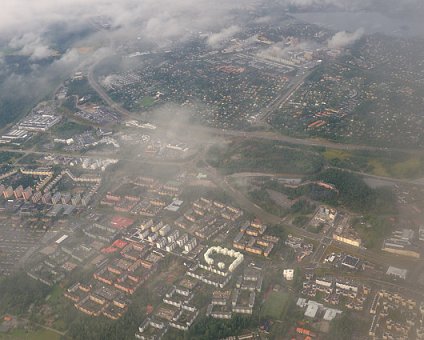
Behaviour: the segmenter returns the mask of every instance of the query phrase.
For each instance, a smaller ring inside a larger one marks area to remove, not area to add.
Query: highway
[[[219,174],[217,170],[209,165],[203,157],[203,161],[207,166],[203,170],[212,182],[232,199],[242,209],[256,216],[265,223],[282,225],[287,232],[312,240],[319,243],[314,254],[308,259],[317,265],[329,247],[334,251],[346,252],[375,263],[409,268],[414,265],[418,268],[424,269],[424,264],[414,259],[398,256],[380,251],[373,251],[355,247],[342,243],[335,242],[325,235],[316,234],[290,224],[287,219],[281,218],[268,212],[253,202],[231,184],[227,178]],[[206,136],[229,137],[272,140],[289,143],[294,145],[326,147],[344,150],[355,150],[388,151],[384,148],[362,145],[339,144],[320,139],[307,138],[303,139],[286,136],[270,131],[245,131],[229,130],[192,125],[188,127]],[[93,74],[93,66],[88,71],[88,80],[91,86],[106,103],[124,117],[130,119],[141,120],[141,114],[130,112],[113,101],[106,92],[96,81]],[[194,165],[193,159],[177,161],[153,160],[140,158],[136,159],[117,154],[109,154],[93,152],[84,156],[102,158],[113,158],[129,162],[134,162],[158,164],[168,166],[187,164]],[[275,100],[261,119],[266,119],[268,113],[277,106],[289,99],[291,94],[303,83],[304,78],[300,78],[292,87],[290,91]],[[66,152],[55,152],[37,151],[33,149],[25,150],[18,150],[13,148],[3,147],[0,150],[15,152],[25,152],[24,156],[30,154],[44,155],[48,154],[81,157],[77,154],[73,155]],[[424,185],[424,179],[412,180],[397,179],[361,173],[357,173],[362,176],[397,183]],[[268,176],[277,177],[283,175],[285,178],[287,174],[244,173],[246,174],[233,174],[232,177],[243,176]],[[396,149],[396,151],[409,152],[423,152],[422,150]],[[199,152],[195,159],[199,159],[204,152]],[[181,131],[187,130],[187,125],[181,126]],[[159,129],[166,126],[159,125]]]
[[[277,141],[289,143],[297,145],[324,147],[350,151],[357,150],[380,151],[389,151],[384,147],[377,147],[366,145],[346,144],[333,142],[318,138],[298,138],[279,134],[281,133],[270,131],[245,131],[222,129],[191,124],[189,127],[206,136],[211,135],[229,137],[253,138]],[[97,93],[108,105],[119,113],[125,118],[141,121],[141,112],[131,112],[127,110],[113,100],[96,80],[93,73],[93,68],[96,66],[94,65],[88,70],[88,81],[90,85]],[[293,93],[301,86],[310,72],[306,72],[299,78],[294,80],[294,83],[289,91],[285,92],[281,97],[277,97],[263,113],[261,119],[265,119],[273,109],[288,100]],[[411,153],[423,153],[423,149],[399,148],[392,148],[389,150]],[[184,130],[188,128],[187,123],[180,126],[172,121],[172,127],[176,129],[180,127]],[[162,121],[159,126],[165,128],[170,128]]]
[[[264,112],[261,115],[260,120],[267,124],[269,116],[277,109],[282,105],[284,105],[299,88],[303,85],[305,81],[313,71],[313,69],[309,69],[308,71],[305,71],[301,74],[297,74],[291,81],[289,85],[289,89],[281,94],[281,95],[277,97],[266,107]]]
[[[346,252],[375,263],[389,265],[395,265],[408,268],[412,265],[420,265],[424,266],[424,261],[395,255],[378,250],[376,251],[356,247],[331,240],[328,236],[314,233],[308,231],[290,224],[286,218],[281,218],[266,211],[258,205],[251,201],[242,193],[232,186],[229,182],[227,178],[221,176],[215,168],[209,166],[204,170],[208,175],[209,179],[235,201],[240,208],[254,215],[266,224],[277,224],[282,225],[287,232],[315,241],[319,241],[319,246],[315,249],[315,253],[311,256],[316,262],[320,260],[328,247],[341,252]]]

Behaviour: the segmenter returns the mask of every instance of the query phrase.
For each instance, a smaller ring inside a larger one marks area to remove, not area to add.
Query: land
[[[210,47],[199,34],[166,50],[156,45],[142,53],[135,41],[125,41],[114,57],[82,65],[59,84],[50,97],[40,100],[5,126],[0,139],[0,313],[0,339],[99,339],[118,338],[211,339],[235,336],[250,338],[335,338],[413,338],[422,333],[424,212],[424,155],[422,151],[422,74],[413,72],[423,51],[420,44],[375,34],[365,36],[346,48],[330,48],[327,42],[334,32],[284,16],[279,26],[249,24],[244,30],[218,47]],[[285,52],[277,55],[268,49],[282,45]]]

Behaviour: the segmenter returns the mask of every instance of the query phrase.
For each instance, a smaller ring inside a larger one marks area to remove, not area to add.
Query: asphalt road
[[[389,149],[382,147],[376,147],[365,145],[360,145],[337,143],[322,139],[316,138],[298,138],[282,135],[276,132],[268,131],[243,131],[222,129],[197,125],[191,125],[190,128],[202,133],[206,136],[211,135],[234,137],[241,137],[262,139],[285,142],[298,145],[311,146],[318,146],[344,150],[351,150],[388,151]],[[134,112],[130,112],[117,103],[113,101],[107,93],[96,80],[93,73],[93,65],[88,72],[88,80],[90,85],[97,93],[108,105],[121,114],[125,118],[141,121],[140,113]],[[309,73],[305,72],[303,76],[296,80],[295,83],[288,92],[284,93],[280,99],[277,98],[263,114],[262,119],[265,119],[272,109],[284,102],[294,93],[305,80]],[[393,151],[409,152],[423,152],[423,149],[410,149],[392,148]],[[181,126],[182,130],[187,129],[187,124]],[[173,123],[173,128],[177,129],[179,127]],[[166,128],[167,126],[162,121],[161,125]]]

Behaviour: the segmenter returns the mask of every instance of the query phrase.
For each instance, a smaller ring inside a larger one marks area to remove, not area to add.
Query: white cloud
[[[211,34],[208,38],[207,41],[208,45],[212,47],[216,47],[220,45],[223,42],[230,39],[231,38],[236,34],[241,31],[240,27],[236,25],[232,25],[228,27],[223,29],[219,32]]]
[[[341,48],[346,47],[352,44],[363,36],[364,32],[364,28],[360,28],[354,32],[350,32],[342,31],[336,33],[328,42],[328,47],[331,48]]]
[[[36,35],[33,33],[25,33],[24,35],[17,37],[12,38],[9,43],[10,48],[18,50],[18,53],[23,55],[28,56],[33,60],[38,60],[46,58],[55,54],[55,51],[50,48],[47,43],[44,42],[41,37]]]

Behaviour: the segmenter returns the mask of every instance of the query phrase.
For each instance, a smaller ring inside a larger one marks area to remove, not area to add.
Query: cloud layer
[[[352,44],[356,41],[360,39],[364,34],[364,29],[361,28],[351,33],[350,32],[342,31],[336,33],[328,42],[328,47],[331,48],[343,48],[348,46]]]

